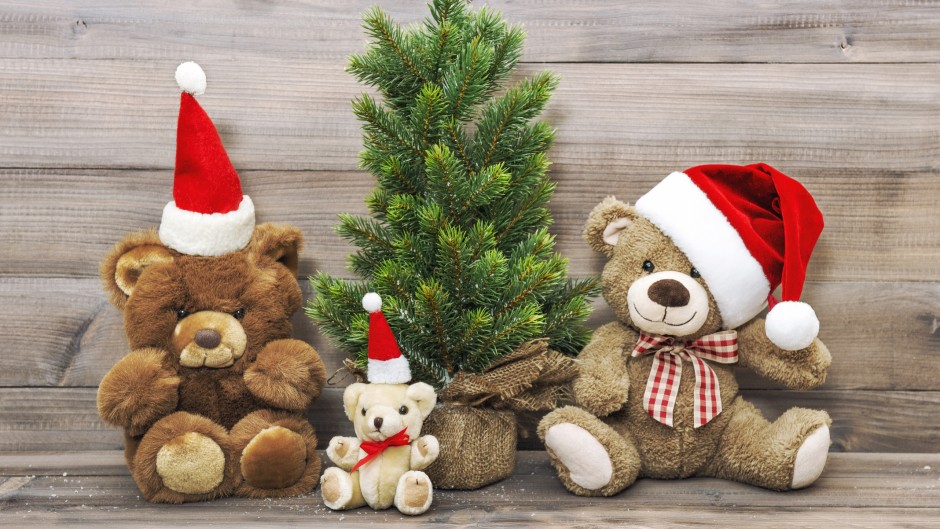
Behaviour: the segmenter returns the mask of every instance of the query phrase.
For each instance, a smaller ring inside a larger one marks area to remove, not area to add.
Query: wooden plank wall
[[[940,212],[940,2],[799,0],[783,3],[565,0],[494,0],[487,3],[527,28],[529,37],[520,76],[548,68],[563,78],[546,116],[559,131],[552,155],[558,188],[552,207],[559,250],[570,259],[572,275],[597,273],[603,263],[579,238],[589,208],[610,193],[632,201],[669,172],[702,163],[769,162],[802,181],[817,198],[829,224],[815,254],[804,299],[815,305],[835,361],[827,384],[815,392],[789,392],[743,371],[745,393],[772,415],[794,404],[828,409],[834,418],[834,450],[916,452],[937,451],[940,430]],[[179,61],[196,60],[208,71],[209,89],[200,100],[215,122],[263,221],[295,223],[307,234],[300,275],[320,270],[342,275],[349,248],[331,230],[339,211],[361,212],[372,180],[356,168],[361,136],[348,103],[361,90],[343,70],[346,56],[363,48],[359,16],[373,0],[265,2],[152,2],[37,0],[0,6],[0,417],[0,451],[118,449],[121,436],[98,421],[94,406],[95,387],[107,369],[127,351],[119,313],[107,304],[96,275],[99,260],[124,233],[157,224],[171,189],[178,93],[172,74]],[[340,409],[340,386],[323,395],[309,415],[324,439],[348,428]],[[317,346],[332,371],[343,357],[299,314],[296,333]],[[426,12],[422,1],[376,0],[401,21],[418,21]],[[592,325],[610,319],[610,312],[599,302]]]

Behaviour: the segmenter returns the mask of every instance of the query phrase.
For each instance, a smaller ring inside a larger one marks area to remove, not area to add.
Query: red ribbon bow
[[[410,443],[410,438],[406,432],[407,427],[394,435],[387,438],[383,441],[378,442],[368,441],[361,442],[360,447],[367,455],[358,461],[354,467],[349,472],[353,472],[379,455],[386,449],[391,446],[402,446]]]
[[[722,411],[719,383],[716,375],[705,360],[726,364],[736,363],[738,359],[738,344],[736,331],[726,331],[708,335],[691,342],[678,342],[673,337],[641,334],[631,356],[636,357],[651,354],[655,354],[644,395],[644,400],[649,416],[663,424],[673,427],[673,412],[680,381],[683,359],[692,363],[696,380],[694,406],[694,428],[705,425]]]

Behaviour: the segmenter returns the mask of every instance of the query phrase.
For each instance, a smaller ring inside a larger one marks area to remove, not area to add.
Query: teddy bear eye
[[[366,416],[367,410],[366,412],[366,408],[362,408],[361,413],[364,416]]]
[[[693,267],[690,272],[690,276],[693,278],[697,278],[696,279],[701,277],[699,271],[695,268]]]
[[[653,263],[651,261],[647,260],[645,260],[642,266],[643,270],[647,272],[651,272],[653,271],[655,267]]]
[[[245,309],[239,308],[241,309],[237,309],[233,314],[233,317],[239,320],[240,320],[244,317],[245,313]]]
[[[190,314],[184,309],[177,309],[176,311],[176,315],[178,320],[181,320],[187,317]]]
[[[409,411],[407,407],[403,405],[403,406],[400,407],[399,412],[402,415],[406,415],[408,412]]]

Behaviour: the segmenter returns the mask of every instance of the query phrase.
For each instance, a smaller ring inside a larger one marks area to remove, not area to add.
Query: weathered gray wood
[[[129,232],[157,225],[164,205],[171,197],[172,170],[0,169],[0,201],[3,205],[0,228],[0,275],[97,277],[99,262],[114,244]],[[830,169],[802,167],[788,172],[805,182],[826,216],[827,226],[812,258],[809,277],[814,280],[934,281],[940,278],[940,218],[934,206],[940,191],[940,169],[894,173],[886,170]],[[354,250],[333,232],[339,212],[366,213],[364,199],[376,183],[363,172],[296,172],[242,171],[243,185],[258,207],[259,220],[296,224],[304,231],[306,242],[301,264],[302,277],[319,270],[348,277],[346,258]],[[639,166],[625,161],[612,172],[582,172],[570,166],[556,168],[553,175],[559,184],[551,204],[558,251],[570,260],[570,274],[580,276],[599,272],[605,262],[602,256],[591,251],[580,235],[588,212],[606,195],[612,194],[631,202],[671,171],[686,167],[675,165]]]
[[[825,388],[835,390],[877,389],[882,390],[940,390],[940,382],[935,375],[940,369],[940,357],[937,353],[937,319],[940,315],[940,283],[815,282],[807,285],[805,299],[815,307],[822,323],[821,337],[833,351],[834,361]],[[128,351],[120,313],[109,305],[97,279],[6,278],[0,281],[0,336],[4,336],[4,369],[0,371],[0,386],[96,386],[109,368]],[[308,318],[299,312],[293,319],[296,336],[314,345],[322,355],[329,373],[340,368],[345,355],[320,334]],[[774,384],[742,369],[740,378],[743,387],[751,389],[777,388]],[[603,300],[599,300],[589,325],[593,328],[614,318]],[[309,298],[310,288],[305,280],[301,286]]]
[[[827,65],[823,64],[551,64],[521,66],[519,76],[548,68],[558,73],[563,80],[545,116],[558,130],[557,144],[550,154],[557,164],[575,174],[597,173],[616,178],[631,167],[680,169],[703,162],[768,161],[792,172],[832,170],[920,171],[937,166],[940,101],[940,72],[934,64]],[[148,61],[0,60],[0,115],[4,115],[0,161],[8,167],[172,168],[179,92],[172,77],[179,57]],[[341,65],[282,59],[241,58],[203,62],[209,79],[208,92],[199,99],[219,128],[235,166],[240,170],[354,170],[361,145],[359,128],[349,108],[349,100],[361,90]]]
[[[541,0],[491,0],[485,4],[501,11],[514,23],[524,24],[529,36],[524,60],[578,62],[892,62],[937,61],[940,56],[940,15],[934,2],[843,1],[768,3],[737,1],[700,3],[690,2],[614,2],[595,0],[560,2]],[[224,1],[129,4],[115,0],[80,3],[59,0],[5,6],[0,12],[0,56],[21,58],[102,58],[161,59],[171,57],[223,58],[242,57],[292,58],[302,60],[340,60],[363,46],[359,14],[372,4],[379,4],[401,22],[414,22],[426,16],[425,3],[363,0],[336,2],[325,0],[268,4]]]
[[[773,419],[789,407],[797,406],[827,410],[833,418],[833,451],[864,452],[935,452],[940,440],[940,423],[924,418],[940,416],[940,391],[834,391],[820,390],[804,392],[777,390],[743,390],[743,395]],[[95,408],[96,388],[0,388],[0,451],[62,451],[119,449],[124,440],[119,431],[101,422]],[[317,431],[322,449],[334,435],[350,435],[353,429],[342,409],[342,388],[330,386],[314,403],[307,415]],[[519,447],[524,450],[539,449],[540,443],[530,430],[527,437],[521,437]],[[529,419],[522,422],[531,427],[537,421]]]
[[[641,480],[623,493],[611,498],[582,498],[567,494],[558,482],[544,452],[520,453],[514,477],[475,492],[436,491],[431,511],[419,518],[403,517],[395,511],[375,512],[367,508],[346,512],[333,512],[323,506],[318,490],[304,497],[274,500],[226,499],[182,506],[154,505],[141,500],[133,482],[120,465],[120,453],[98,452],[80,456],[84,461],[76,466],[45,467],[33,473],[23,473],[21,464],[0,456],[0,474],[12,476],[0,486],[0,513],[18,527],[46,525],[119,526],[144,522],[147,527],[174,527],[213,524],[229,527],[255,523],[263,526],[338,524],[356,527],[372,526],[376,523],[409,526],[451,527],[472,525],[534,527],[591,527],[603,525],[653,527],[699,526],[744,527],[931,527],[940,513],[940,490],[937,485],[940,456],[932,454],[833,454],[822,478],[808,490],[779,493],[710,478],[669,481]],[[92,461],[114,470],[114,475],[100,475],[88,466]]]

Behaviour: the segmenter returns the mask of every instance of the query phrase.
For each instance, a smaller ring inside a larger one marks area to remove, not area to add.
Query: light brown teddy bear
[[[158,235],[153,230],[129,236],[119,243],[101,265],[102,278],[114,304],[122,313],[131,351],[108,371],[98,390],[98,410],[105,422],[124,428],[126,461],[143,496],[150,501],[174,503],[206,500],[231,494],[254,497],[277,497],[307,493],[316,486],[320,468],[316,436],[303,413],[325,384],[325,370],[317,351],[302,341],[291,339],[291,317],[303,301],[296,277],[302,234],[293,226],[256,225],[252,200],[241,192],[240,182],[208,117],[190,93],[182,93],[174,198],[165,208]],[[194,62],[181,65],[177,77],[185,91],[202,93],[205,76]]]
[[[394,505],[402,514],[415,515],[425,513],[432,503],[433,493],[431,480],[422,470],[437,459],[440,450],[438,440],[432,435],[420,436],[423,423],[436,404],[436,394],[430,385],[420,382],[408,385],[411,375],[407,360],[402,356],[392,333],[381,311],[381,299],[375,292],[364,296],[363,305],[370,313],[368,376],[369,384],[355,383],[347,387],[344,393],[344,405],[347,416],[354,424],[356,437],[333,437],[327,449],[327,455],[338,467],[328,468],[321,479],[321,493],[326,505],[333,510],[351,509],[367,505],[375,509],[386,509]]]
[[[563,407],[544,417],[537,431],[564,486],[576,495],[595,496],[615,495],[640,477],[669,478],[705,476],[729,479],[777,490],[807,487],[820,476],[828,455],[830,420],[826,412],[792,408],[771,424],[753,405],[739,397],[732,364],[747,365],[761,375],[791,388],[808,389],[823,383],[830,363],[830,352],[816,337],[819,325],[812,308],[798,301],[809,256],[822,229],[822,217],[808,192],[798,183],[765,164],[747,166],[706,165],[671,174],[631,207],[610,197],[593,209],[584,234],[591,247],[609,256],[602,278],[605,299],[619,320],[600,327],[578,358],[581,373],[572,386],[577,407]],[[781,283],[783,301],[778,303],[769,296]],[[772,306],[766,320],[756,317],[769,302]]]

